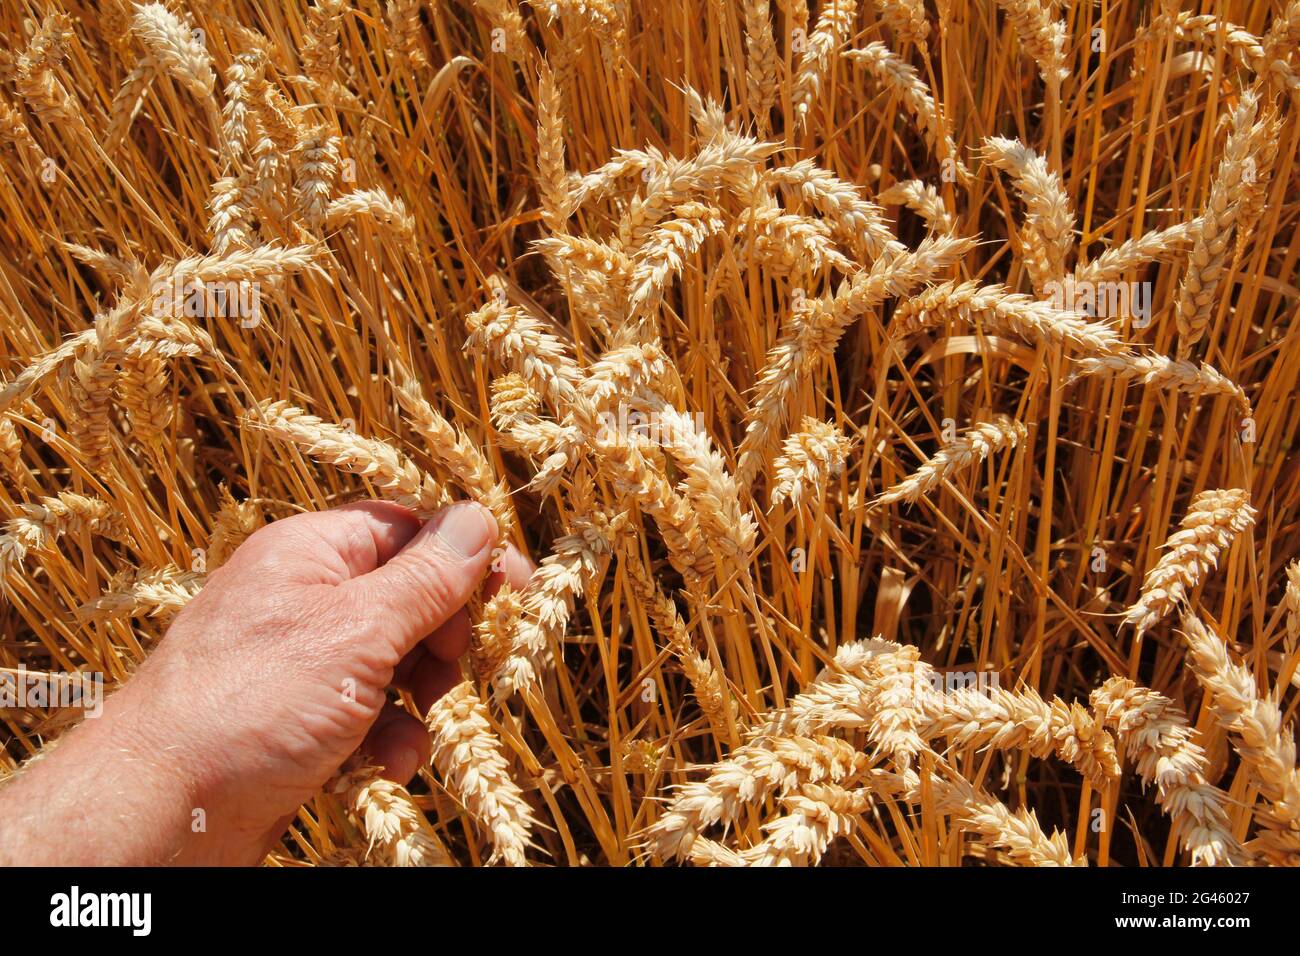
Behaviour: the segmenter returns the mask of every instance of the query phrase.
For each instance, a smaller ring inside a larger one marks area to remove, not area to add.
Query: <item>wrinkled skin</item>
[[[509,549],[492,569],[496,527],[488,511],[474,504],[453,505],[423,525],[398,505],[365,502],[276,522],[251,536],[177,617],[156,649],[124,687],[105,701],[102,716],[84,721],[0,791],[1,863],[128,864],[187,863],[256,864],[282,834],[296,811],[359,749],[392,780],[405,783],[429,757],[429,739],[422,722],[386,700],[392,685],[410,693],[420,713],[462,679],[458,660],[467,650],[471,628],[463,605],[488,577],[487,594],[504,580],[521,587],[532,572],[528,559]]]

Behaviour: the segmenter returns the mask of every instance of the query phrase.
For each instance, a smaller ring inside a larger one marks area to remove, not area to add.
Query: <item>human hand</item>
[[[471,627],[463,605],[488,574],[497,532],[490,512],[475,504],[455,504],[424,524],[396,504],[366,502],[281,520],[257,532],[207,581],[136,675],[105,702],[103,716],[75,728],[51,755],[0,792],[0,815],[10,831],[29,834],[28,862],[43,862],[36,833],[62,817],[62,863],[257,863],[284,831],[298,806],[313,795],[359,747],[395,781],[406,782],[429,757],[429,736],[420,721],[385,700],[389,685],[408,690],[421,713],[462,678],[457,660],[467,649]],[[488,583],[489,593],[504,579],[521,587],[532,571],[526,558],[510,549]],[[69,826],[86,831],[80,839],[66,833]],[[26,818],[28,826],[12,827],[13,817]]]

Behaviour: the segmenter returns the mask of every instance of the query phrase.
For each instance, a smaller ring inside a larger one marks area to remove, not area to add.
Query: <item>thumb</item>
[[[351,593],[346,598],[369,605],[402,656],[464,605],[488,572],[497,535],[496,523],[487,508],[467,502],[451,505],[433,516],[396,555],[378,568],[340,585]]]

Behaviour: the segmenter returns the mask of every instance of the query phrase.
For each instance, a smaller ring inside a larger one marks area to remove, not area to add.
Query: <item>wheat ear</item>
[[[1130,354],[1115,329],[1107,323],[1089,321],[1085,314],[1056,308],[1049,302],[1034,300],[1022,294],[1011,293],[999,284],[981,285],[973,280],[963,283],[947,282],[910,298],[895,310],[891,331],[896,338],[902,338],[950,319],[979,324],[993,330],[1008,330],[1032,343],[1047,342],[1090,356],[1109,356]]]
[[[399,867],[422,867],[455,866],[454,860],[410,795],[404,787],[379,777],[375,768],[359,768],[346,775],[339,783],[349,809],[362,825],[369,842],[368,853],[378,850],[382,860],[389,865]]]
[[[886,504],[901,500],[914,503],[957,473],[981,462],[994,451],[1004,448],[1014,448],[1027,434],[1026,426],[1003,415],[999,415],[989,422],[978,422],[961,436],[941,448],[908,477],[879,496],[874,504]]]
[[[1249,503],[1249,493],[1242,489],[1214,490],[1202,491],[1192,499],[1187,513],[1180,523],[1180,529],[1169,537],[1163,546],[1166,552],[1146,575],[1139,598],[1125,613],[1125,622],[1134,625],[1139,635],[1166,617],[1179,601],[1185,600],[1216,566],[1221,553],[1229,548],[1235,537],[1254,525],[1257,512]]]
[[[215,79],[210,56],[204,46],[194,39],[192,27],[160,3],[136,4],[131,29],[162,65],[197,97],[205,98],[211,95],[215,84]]]
[[[1204,866],[1236,865],[1245,861],[1245,852],[1230,831],[1226,808],[1227,796],[1205,781],[1206,757],[1201,747],[1195,743],[1184,713],[1166,697],[1123,678],[1111,678],[1090,694],[1090,702],[1101,724],[1114,727],[1120,746],[1125,749],[1145,783],[1156,787],[1158,804],[1178,823],[1180,844],[1191,854],[1193,865]]]
[[[1259,792],[1270,804],[1269,811],[1262,815],[1266,826],[1272,829],[1300,831],[1300,773],[1296,765],[1296,745],[1292,726],[1285,725],[1277,698],[1260,696],[1254,675],[1247,668],[1230,660],[1224,640],[1210,631],[1196,614],[1184,611],[1181,622],[1192,670],[1208,694],[1214,719],[1227,732]]]
[[[954,142],[936,102],[929,89],[916,70],[881,42],[873,42],[864,48],[848,50],[843,54],[846,58],[865,67],[876,80],[900,98],[906,108],[917,120],[928,145],[941,161],[950,161],[959,181],[967,184],[970,180],[970,173],[961,160]]]
[[[775,481],[771,494],[771,501],[773,505],[789,500],[792,507],[799,508],[806,499],[814,498],[823,493],[829,480],[839,474],[843,469],[851,443],[841,430],[829,423],[805,416],[799,430],[784,439],[782,453],[774,459],[773,466]]]
[[[170,616],[186,606],[204,584],[204,574],[169,567],[160,569],[134,569],[114,576],[106,590],[94,600],[77,609],[78,618],[83,621],[96,621],[118,616],[149,617]]]
[[[748,108],[761,132],[765,132],[770,124],[770,113],[779,91],[778,67],[779,59],[774,38],[769,0],[742,0],[747,57],[745,78]]]
[[[448,692],[433,705],[426,717],[433,744],[433,763],[447,789],[461,801],[470,815],[486,832],[494,848],[492,858],[501,860],[509,866],[526,866],[525,849],[531,845],[530,831],[535,822],[532,812],[510,774],[503,748],[488,719],[486,708],[477,696],[471,683],[464,682]]]
[[[1066,273],[1066,263],[1074,244],[1074,215],[1059,175],[1050,169],[1045,158],[1017,141],[1000,137],[989,137],[985,142],[984,156],[990,163],[1012,176],[1027,211],[1023,240],[1027,250],[1026,260],[1035,288],[1041,291],[1051,282],[1063,280]]]
[[[362,437],[343,427],[328,423],[286,402],[265,400],[242,419],[247,426],[264,429],[273,437],[296,445],[309,455],[341,469],[364,477],[371,481],[385,497],[414,511],[422,518],[427,518],[451,501],[444,489],[391,446],[381,441]]]
[[[816,25],[808,37],[797,68],[791,96],[796,112],[795,123],[802,126],[808,122],[808,115],[821,91],[833,62],[833,54],[850,37],[857,8],[855,0],[827,0],[820,10]]]
[[[1215,301],[1215,295],[1224,270],[1233,232],[1237,225],[1244,192],[1243,180],[1249,163],[1254,163],[1263,128],[1254,124],[1259,98],[1251,91],[1245,91],[1232,117],[1230,134],[1212,181],[1206,210],[1196,221],[1187,269],[1180,284],[1175,304],[1175,319],[1179,335],[1177,358],[1183,360],[1189,357],[1193,348],[1206,332]]]

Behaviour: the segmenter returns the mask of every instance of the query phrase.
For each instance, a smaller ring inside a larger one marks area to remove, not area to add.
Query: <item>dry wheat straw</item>
[[[865,67],[877,81],[899,97],[906,108],[918,121],[926,143],[941,161],[950,161],[957,177],[963,183],[969,182],[970,174],[961,159],[937,103],[917,71],[881,42],[874,42],[863,48],[845,51],[844,57]]]

